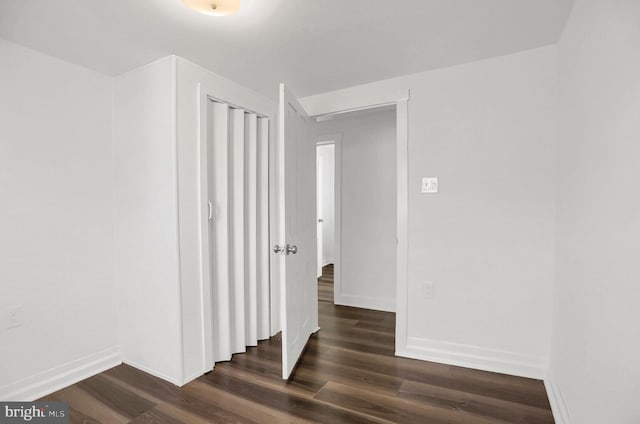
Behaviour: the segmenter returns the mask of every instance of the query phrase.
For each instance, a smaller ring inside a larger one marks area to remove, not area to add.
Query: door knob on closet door
[[[273,252],[277,254],[284,254],[288,247],[288,244],[286,248],[279,245],[275,245],[273,249]]]
[[[297,254],[298,249],[296,245],[288,245],[287,243],[286,249],[286,253],[287,255],[292,254]]]

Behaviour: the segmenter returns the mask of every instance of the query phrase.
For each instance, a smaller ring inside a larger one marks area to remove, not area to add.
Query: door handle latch
[[[288,245],[287,243],[286,249],[286,253],[287,255],[292,254],[297,254],[298,249],[296,245]]]
[[[273,249],[273,252],[277,254],[289,255],[290,254],[297,254],[298,250],[297,246],[296,245],[292,245],[286,244],[285,246],[275,245]]]

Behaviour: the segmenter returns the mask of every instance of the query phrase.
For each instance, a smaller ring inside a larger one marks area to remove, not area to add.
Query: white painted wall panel
[[[558,158],[558,198],[556,290],[550,380],[557,406],[564,419],[556,421],[560,424],[640,423],[640,363],[640,307],[640,270],[638,266],[640,225],[638,186],[640,179],[640,25],[640,2],[620,0],[606,1],[577,0],[559,46],[559,68],[561,103],[561,139]]]
[[[8,306],[23,305],[25,325],[8,330],[0,325],[0,399],[25,400],[40,396],[53,389],[52,384],[68,384],[100,370],[96,365],[107,357],[110,367],[119,361],[118,349],[114,243],[113,156],[111,141],[111,78],[5,41],[0,39],[0,231],[0,316]]]
[[[182,383],[181,315],[177,226],[177,195],[174,84],[174,58],[170,57],[116,78],[114,92],[114,126],[117,242],[116,249],[120,312],[120,339],[125,361],[151,373],[178,384]]]
[[[554,257],[555,180],[554,160],[556,140],[556,49],[552,46],[506,56],[374,83],[307,98],[302,101],[310,114],[326,112],[326,105],[350,105],[355,98],[383,98],[386,93],[410,89],[408,165],[409,170],[408,263],[408,337],[413,347],[403,354],[432,359],[432,353],[448,343],[441,361],[463,361],[468,365],[543,377],[549,353]],[[421,177],[440,177],[440,193],[435,195],[420,194]],[[435,297],[432,301],[422,298],[421,282],[435,282]]]

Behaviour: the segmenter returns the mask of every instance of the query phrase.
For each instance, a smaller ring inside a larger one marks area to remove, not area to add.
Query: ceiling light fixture
[[[182,3],[188,7],[200,13],[212,16],[225,16],[237,13],[240,8],[240,0],[182,0]]]

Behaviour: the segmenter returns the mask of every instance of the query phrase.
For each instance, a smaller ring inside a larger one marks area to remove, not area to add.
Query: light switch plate
[[[430,194],[434,193],[438,193],[438,178],[436,177],[423,177],[422,180],[421,192]]]

